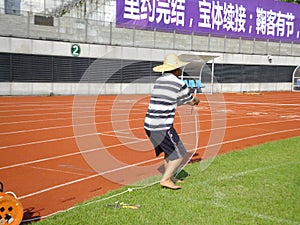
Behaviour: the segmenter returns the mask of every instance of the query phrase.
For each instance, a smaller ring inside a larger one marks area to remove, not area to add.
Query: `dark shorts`
[[[145,130],[147,135],[155,148],[156,156],[159,156],[163,151],[165,154],[165,159],[173,160],[181,158],[186,154],[186,150],[179,137],[176,131],[172,126],[169,130],[155,131],[150,131],[146,129]]]

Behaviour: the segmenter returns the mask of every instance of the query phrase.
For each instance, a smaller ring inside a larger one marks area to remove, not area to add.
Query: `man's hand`
[[[199,99],[195,97],[192,102],[193,102],[193,105],[198,105],[200,101]]]
[[[193,105],[198,105],[200,101],[198,98],[194,97],[192,101],[189,102],[190,105],[195,106]]]

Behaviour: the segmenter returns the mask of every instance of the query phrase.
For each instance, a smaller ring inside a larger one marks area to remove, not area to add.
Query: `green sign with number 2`
[[[72,55],[77,57],[78,56],[80,55],[81,50],[79,45],[77,44],[73,44],[71,47],[71,53]]]

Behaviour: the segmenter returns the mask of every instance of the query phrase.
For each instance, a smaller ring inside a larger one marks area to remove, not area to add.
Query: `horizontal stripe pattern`
[[[149,105],[144,124],[144,128],[148,130],[166,130],[173,126],[174,118],[177,106],[188,103],[188,102],[192,101],[193,97],[190,93],[188,88],[185,83],[174,75],[170,73],[166,73],[157,79],[152,92]]]

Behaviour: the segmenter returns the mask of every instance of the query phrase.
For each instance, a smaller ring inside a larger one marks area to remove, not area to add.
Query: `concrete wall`
[[[74,83],[0,83],[0,95],[4,96],[11,95],[49,95],[52,93],[55,95],[107,95],[130,94],[150,94],[152,89],[153,85],[148,83],[130,84],[121,83],[117,84],[107,84],[98,83],[100,84]],[[249,83],[245,84],[239,83],[232,84],[226,83],[220,84],[213,84],[213,86],[210,84],[204,84],[206,87],[202,89],[202,92],[210,94],[211,92],[216,93],[225,93],[248,92],[256,92],[279,91],[291,91],[292,87],[291,83]]]
[[[267,55],[240,54],[228,53],[215,53],[191,51],[169,50],[134,47],[114,46],[91,44],[80,44],[81,50],[80,57],[125,59],[161,61],[166,53],[171,52],[175,52],[178,54],[187,54],[209,55],[217,57],[214,61],[215,63],[226,64],[270,65]],[[48,95],[52,92],[57,95],[92,94],[90,95],[101,94],[147,94],[151,92],[152,84],[94,84],[62,83],[0,83],[0,95]],[[71,56],[71,42],[64,42],[28,39],[5,37],[0,37],[0,52],[45,55]],[[261,83],[229,84],[223,83],[221,84],[214,84],[213,87],[209,84],[204,84],[207,86],[202,90],[207,93],[216,92],[233,92],[256,91],[291,91],[291,83]],[[300,57],[274,55],[272,58],[272,64],[277,65],[282,65],[295,66],[300,65]]]
[[[52,93],[55,95],[106,95],[129,94],[149,94],[152,88],[152,84],[124,84],[126,83],[120,84],[107,84],[98,83],[100,84],[90,83],[18,83],[8,82],[6,83],[0,83],[0,95],[49,95]]]
[[[300,65],[300,57],[288,56],[272,55],[272,63],[269,62],[268,55],[249,54],[227,53],[216,53],[201,51],[190,51],[166,49],[155,49],[138,47],[115,46],[95,44],[77,43],[81,46],[81,52],[79,57],[104,58],[122,59],[145,60],[158,61],[162,61],[165,54],[172,52],[179,54],[190,54],[207,56],[206,55],[217,57],[214,61],[216,63],[226,64],[263,65],[278,65],[295,66]],[[0,37],[0,52],[43,55],[64,56],[72,56],[71,51],[71,47],[74,42],[68,42],[52,41],[29,39],[6,37]]]

